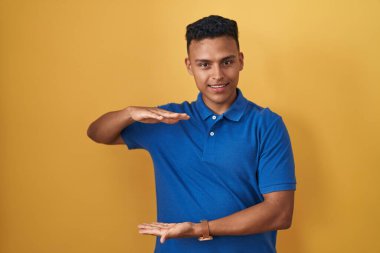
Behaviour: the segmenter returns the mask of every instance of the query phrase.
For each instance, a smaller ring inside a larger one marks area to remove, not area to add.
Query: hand
[[[144,123],[157,123],[161,122],[169,124],[174,124],[176,123],[180,120],[188,120],[190,117],[185,113],[177,113],[165,110],[160,108],[154,107],[146,107],[130,106],[125,109],[129,112],[129,113],[131,117],[134,121],[138,121]]]
[[[172,238],[176,238],[195,237],[197,236],[194,229],[194,223],[190,222],[174,223],[168,223],[154,222],[149,224],[145,223],[138,225],[139,231],[140,234],[160,236],[160,242],[163,243],[168,239]]]

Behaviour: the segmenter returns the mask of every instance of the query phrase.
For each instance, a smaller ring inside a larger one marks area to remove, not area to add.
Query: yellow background
[[[380,0],[356,1],[296,1],[224,1],[126,1],[106,0],[100,1],[0,0],[0,168],[0,253],[14,253],[153,252],[155,237],[138,235],[137,224],[155,220],[155,196],[153,172],[150,157],[145,151],[128,151],[125,146],[110,146],[93,143],[86,135],[88,125],[105,112],[121,109],[129,105],[153,106],[170,102],[193,101],[198,94],[193,79],[185,70],[185,25],[210,14],[219,14],[236,20],[239,24],[241,49],[245,55],[245,65],[239,85],[247,98],[282,115],[290,133],[296,161],[297,187],[293,226],[288,230],[278,232],[278,251],[282,253],[329,253],[380,252],[379,228],[380,122],[379,102],[380,86]]]

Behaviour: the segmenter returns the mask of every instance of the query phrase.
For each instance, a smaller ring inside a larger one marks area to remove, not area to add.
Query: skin
[[[236,89],[239,78],[239,73],[243,68],[243,53],[239,52],[236,43],[232,38],[223,36],[211,39],[206,39],[191,42],[188,57],[184,59],[187,70],[192,75],[206,105],[217,114],[223,114],[231,105],[236,97]],[[247,208],[222,218],[209,221],[210,234],[214,236],[235,235],[245,235],[289,228],[291,226],[294,202],[294,191],[280,191],[264,194],[264,201],[256,205]],[[106,113],[89,125],[87,136],[96,142],[110,145],[117,144],[125,144],[119,133],[125,128],[136,121],[150,124],[159,123],[174,124],[181,120],[188,120],[189,116],[184,113],[176,113],[153,107],[129,106],[121,110]],[[147,235],[159,236],[162,243],[171,238],[201,237],[200,223],[187,222],[173,223],[152,222],[139,224],[138,229],[140,234]],[[214,90],[207,85],[229,83],[224,89]]]
[[[240,71],[243,69],[244,63],[244,58],[243,53],[238,50],[237,45],[234,39],[228,36],[224,36],[211,39],[207,38],[199,41],[191,41],[189,48],[189,55],[185,59],[185,64],[189,74],[193,75],[197,88],[202,94],[203,102],[213,111],[218,114],[224,113],[234,101],[236,97],[236,88],[238,84]],[[208,85],[221,84],[225,84],[228,83],[224,91],[218,92]]]

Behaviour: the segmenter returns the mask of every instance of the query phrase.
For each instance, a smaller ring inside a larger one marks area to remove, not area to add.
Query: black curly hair
[[[187,53],[189,53],[189,47],[192,40],[198,41],[207,38],[213,38],[223,36],[229,36],[233,38],[236,42],[238,50],[240,50],[238,38],[238,29],[236,21],[229,19],[216,15],[211,15],[200,19],[193,23],[187,25],[186,30],[187,49]]]

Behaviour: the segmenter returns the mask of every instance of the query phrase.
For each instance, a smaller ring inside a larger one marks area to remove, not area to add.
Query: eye
[[[208,67],[208,63],[202,63],[198,64],[199,67],[204,68]]]
[[[230,65],[234,62],[232,60],[228,60],[224,62],[224,65]]]

